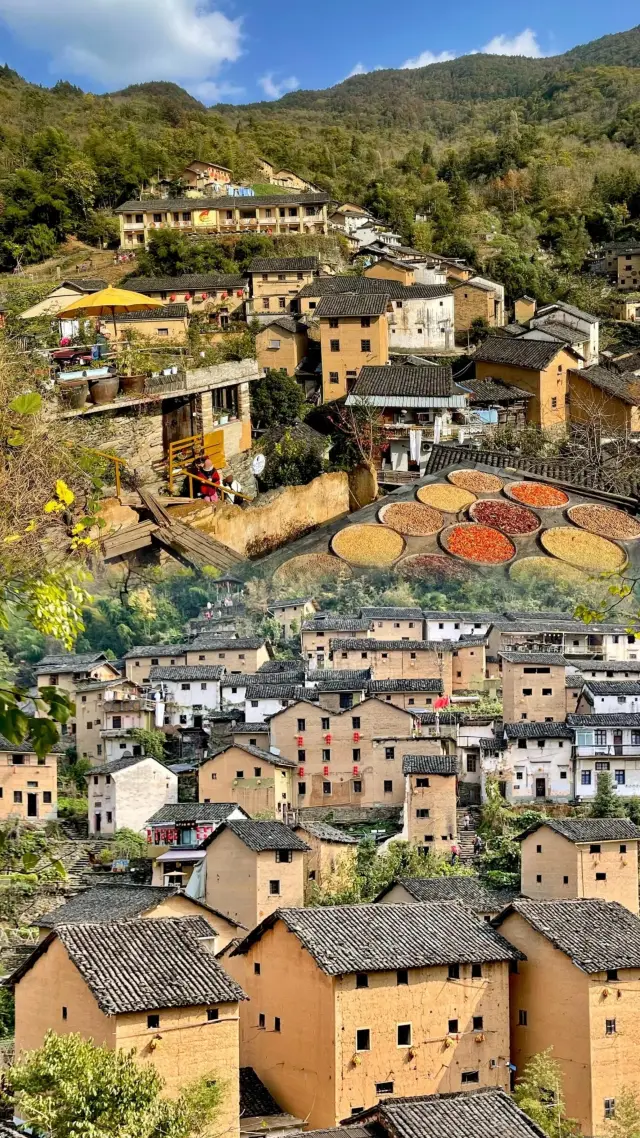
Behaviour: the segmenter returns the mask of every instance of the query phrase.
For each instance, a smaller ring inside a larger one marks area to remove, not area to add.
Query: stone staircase
[[[460,850],[460,863],[469,866],[473,866],[477,860],[473,847],[480,819],[480,808],[476,806],[465,806],[457,808],[458,845]],[[465,827],[465,819],[468,814],[470,821],[469,829]]]

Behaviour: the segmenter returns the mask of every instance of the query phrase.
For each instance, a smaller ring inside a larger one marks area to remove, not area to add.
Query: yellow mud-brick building
[[[36,824],[42,824],[57,819],[57,764],[58,752],[65,750],[59,742],[44,756],[38,756],[29,740],[16,745],[0,735],[0,820],[19,819]]]
[[[457,819],[456,815],[458,762],[456,756],[415,754],[404,754],[402,761],[402,770],[405,777],[405,832],[409,842],[427,853],[447,854],[457,838]]]
[[[521,891],[526,897],[540,899],[591,898],[617,902],[638,914],[638,844],[640,840],[640,828],[627,818],[549,818],[534,825],[520,835],[521,851]]]

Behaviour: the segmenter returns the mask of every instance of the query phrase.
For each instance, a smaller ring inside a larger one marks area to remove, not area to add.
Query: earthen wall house
[[[289,828],[280,822],[256,821],[240,822],[234,821],[221,826],[204,842],[206,870],[205,904],[221,911],[250,929],[281,906],[303,906],[305,891],[304,856],[309,850],[308,845]]]
[[[58,791],[57,786],[57,753],[53,750],[41,758],[30,748],[29,743],[14,744],[0,736],[0,818],[3,822],[8,819],[23,820],[33,824],[44,824],[57,818]]]
[[[627,819],[550,819],[529,832],[521,839],[521,891],[527,897],[535,899],[597,899],[617,902],[636,914],[639,910],[638,891],[638,843],[640,839],[640,829]]]
[[[566,714],[566,660],[557,653],[531,653],[515,652],[501,652],[503,703],[504,722],[515,722],[519,720],[561,722]]]
[[[581,365],[574,351],[548,341],[516,339],[491,336],[478,348],[475,358],[475,372],[478,379],[499,379],[508,384],[531,393],[533,398],[527,401],[527,421],[545,429],[562,429],[568,418],[568,371]]]
[[[427,853],[448,854],[457,838],[457,760],[455,756],[410,754],[403,756],[403,772],[405,776],[405,815],[407,840]]]
[[[275,819],[284,819],[294,804],[294,783],[295,765],[285,756],[280,757],[256,746],[235,744],[214,753],[198,769],[198,797],[200,802],[236,802],[251,816],[269,816]]]

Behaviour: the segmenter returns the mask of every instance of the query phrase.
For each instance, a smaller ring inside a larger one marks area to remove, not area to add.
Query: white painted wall
[[[102,774],[90,775],[88,781],[88,800],[89,834],[97,834],[96,813],[101,817],[100,833],[111,834],[118,829],[129,828],[137,832],[144,831],[146,820],[167,803],[175,803],[178,799],[178,777],[153,758],[143,758],[134,765],[108,775]],[[107,820],[107,813],[111,813],[111,821]]]
[[[389,326],[389,348],[408,349],[415,350],[432,348],[445,349],[453,346],[454,312],[454,296],[450,294],[442,297],[395,300],[391,301],[391,310],[387,315]]]

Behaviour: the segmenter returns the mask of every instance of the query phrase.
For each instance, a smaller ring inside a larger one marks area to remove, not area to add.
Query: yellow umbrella
[[[117,341],[116,313],[124,313],[164,307],[164,302],[135,292],[110,286],[88,296],[82,296],[75,300],[65,309],[57,313],[57,318],[65,318],[83,314],[87,316],[106,316],[111,315],[113,321],[115,341]]]

